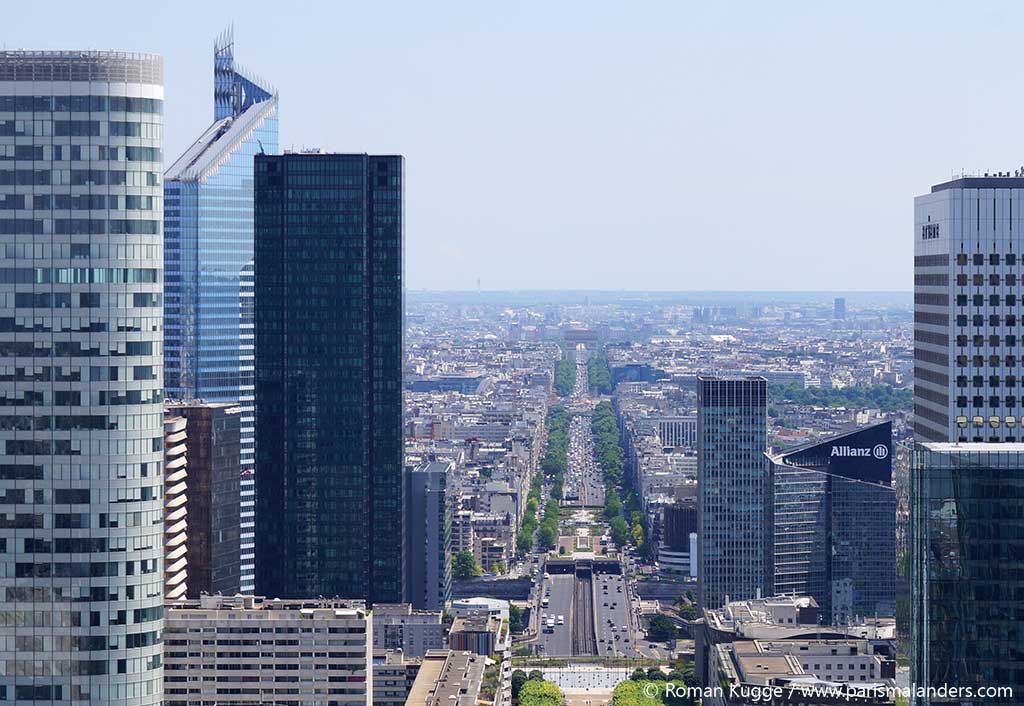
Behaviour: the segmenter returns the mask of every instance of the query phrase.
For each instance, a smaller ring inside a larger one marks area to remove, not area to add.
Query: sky
[[[235,0],[231,2],[120,2],[53,0],[20,4],[0,25],[0,41],[6,49],[118,49],[161,53],[165,59],[165,161],[169,165],[212,120],[212,46],[217,33],[234,23],[236,60],[274,85],[280,93],[281,147],[406,155],[406,284],[410,289],[791,290],[908,290],[912,288],[913,198],[960,171],[1011,171],[1024,164],[1020,44],[1024,4],[1008,2],[587,2],[349,2]]]

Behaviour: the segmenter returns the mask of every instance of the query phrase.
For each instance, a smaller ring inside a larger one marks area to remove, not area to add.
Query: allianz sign
[[[889,453],[888,447],[883,444],[878,444],[871,448],[861,448],[846,446],[833,446],[831,450],[831,457],[841,457],[845,458],[854,457],[873,457],[877,459],[883,459],[888,457]]]

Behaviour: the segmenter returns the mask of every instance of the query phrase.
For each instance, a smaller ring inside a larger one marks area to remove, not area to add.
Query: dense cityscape
[[[160,55],[102,51],[0,51],[0,355],[3,359],[0,480],[0,703],[201,706],[602,706],[1022,703],[1024,688],[1024,449],[1018,437],[1016,314],[1024,170],[957,176],[905,195],[914,208],[914,292],[427,291],[406,288],[406,194],[414,188],[403,156],[281,148],[278,91],[237,62],[234,32],[218,35],[212,53],[213,121],[180,155],[164,160],[164,60]]]

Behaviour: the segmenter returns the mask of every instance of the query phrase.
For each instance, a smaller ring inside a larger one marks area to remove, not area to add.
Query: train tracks
[[[572,625],[572,656],[583,655],[598,655],[595,625],[594,591],[592,576],[581,577],[577,574],[574,585]]]

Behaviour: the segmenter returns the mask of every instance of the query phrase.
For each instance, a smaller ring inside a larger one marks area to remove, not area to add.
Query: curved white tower
[[[127,705],[162,703],[163,553],[162,196],[162,131],[163,65],[160,56],[111,52],[48,52],[0,51],[0,701]]]

